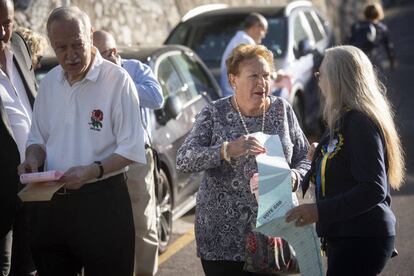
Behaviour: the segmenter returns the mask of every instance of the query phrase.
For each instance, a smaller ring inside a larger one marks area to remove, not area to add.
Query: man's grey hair
[[[47,21],[47,32],[49,39],[51,34],[51,26],[53,22],[58,21],[75,21],[79,23],[79,27],[83,30],[85,35],[86,35],[89,42],[92,40],[90,35],[91,31],[91,24],[89,16],[84,12],[74,5],[69,7],[60,7],[53,10],[50,14]]]
[[[14,4],[13,0],[0,0],[0,7],[3,8],[3,7],[5,8],[14,10]]]
[[[243,28],[246,30],[252,27],[257,24],[259,24],[265,28],[267,28],[268,24],[266,18],[262,15],[258,13],[250,13],[245,19],[243,23]]]

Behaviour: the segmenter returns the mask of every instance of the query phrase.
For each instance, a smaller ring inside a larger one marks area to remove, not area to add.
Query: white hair
[[[365,114],[377,125],[382,133],[385,140],[388,163],[388,179],[391,186],[395,189],[399,189],[404,179],[404,158],[399,135],[398,135],[394,121],[394,114],[390,105],[385,95],[386,90],[384,86],[378,79],[372,64],[367,56],[358,48],[351,46],[338,46],[326,50],[323,65],[327,83],[325,94],[327,98],[324,110],[324,117],[331,131],[335,128],[335,124],[347,110],[356,110]]]
[[[74,5],[69,7],[59,7],[53,10],[50,14],[48,18],[46,28],[47,26],[47,32],[49,39],[51,34],[51,26],[53,22],[58,21],[74,21],[78,23],[81,30],[83,30],[84,34],[86,38],[89,43],[91,42],[91,24],[89,16],[84,12]]]

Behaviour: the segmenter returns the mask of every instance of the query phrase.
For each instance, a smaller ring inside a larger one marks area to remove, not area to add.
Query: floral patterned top
[[[258,207],[257,202],[251,193],[249,184],[250,178],[258,171],[255,156],[244,156],[233,159],[229,162],[220,159],[220,149],[223,141],[232,141],[246,134],[238,113],[231,104],[231,96],[214,102],[204,108],[197,116],[192,130],[179,150],[177,157],[177,169],[184,172],[191,172],[206,171],[197,196],[195,223],[197,250],[198,256],[206,260],[222,260],[243,261],[245,254],[245,238],[255,224]],[[300,176],[304,176],[311,164],[306,158],[309,145],[307,140],[298,123],[292,107],[283,99],[270,95],[271,105],[266,113],[264,132],[268,134],[279,134],[286,159],[290,166],[298,171]],[[252,117],[245,117],[246,125],[250,133],[261,131],[262,116]]]

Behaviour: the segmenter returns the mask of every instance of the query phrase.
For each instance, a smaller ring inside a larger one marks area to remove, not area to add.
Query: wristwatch
[[[94,163],[98,165],[99,169],[99,176],[98,174],[97,179],[103,178],[102,177],[104,173],[104,169],[101,161],[94,161]]]

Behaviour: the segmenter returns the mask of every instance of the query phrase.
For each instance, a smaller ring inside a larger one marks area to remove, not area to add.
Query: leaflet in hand
[[[58,171],[53,170],[51,171],[41,172],[31,173],[27,173],[20,175],[20,182],[23,184],[33,183],[42,182],[50,182],[59,180],[62,177],[63,173]]]
[[[294,222],[288,223],[285,222],[285,213],[296,205],[297,200],[296,195],[292,193],[291,174],[291,170],[285,159],[282,145],[280,139],[277,135],[268,135],[261,133],[256,133],[252,135],[260,141],[266,148],[268,153],[259,155],[255,158],[258,165],[259,177],[258,194],[259,192],[258,203],[259,206],[255,231],[269,236],[280,237],[284,239],[294,248],[302,276],[322,276],[324,272],[322,260],[320,253],[320,244],[315,229],[314,225],[308,225],[304,227],[295,227]],[[252,185],[254,191],[255,185]]]

